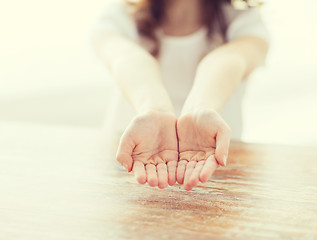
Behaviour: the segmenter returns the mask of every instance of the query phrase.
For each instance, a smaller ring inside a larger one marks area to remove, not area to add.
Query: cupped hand
[[[135,117],[121,137],[119,147],[117,153],[117,160],[129,171],[127,172],[133,171],[136,179],[140,184],[145,184],[146,182],[153,187],[165,188],[169,185],[174,185],[176,181],[176,170],[178,158],[178,150],[176,128],[177,117],[174,114],[166,112],[153,111],[145,114],[139,115]]]
[[[217,168],[219,164],[225,167],[229,149],[231,130],[218,113],[212,110],[206,109],[208,110],[198,110],[194,112],[186,114],[180,117],[177,124],[177,129],[179,148],[179,160],[177,170],[177,182],[184,185],[185,190],[190,190],[197,185],[199,181],[206,182]]]

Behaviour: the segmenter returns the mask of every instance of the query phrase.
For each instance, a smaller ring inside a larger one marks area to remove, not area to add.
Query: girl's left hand
[[[225,166],[228,155],[231,131],[229,127],[217,112],[209,109],[204,109],[189,113],[188,113],[180,117],[177,124],[177,130],[179,145],[179,160],[177,170],[177,182],[184,185],[185,190],[190,190],[197,185],[199,181],[206,182],[219,165]]]

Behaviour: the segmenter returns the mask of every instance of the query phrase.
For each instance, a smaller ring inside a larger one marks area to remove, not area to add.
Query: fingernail
[[[128,164],[127,163],[123,163],[124,168],[127,170],[128,170]]]
[[[224,157],[224,166],[228,165],[227,164],[227,159],[228,158]]]

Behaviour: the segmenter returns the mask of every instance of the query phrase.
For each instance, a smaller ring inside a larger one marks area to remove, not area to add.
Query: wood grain
[[[64,127],[55,127],[2,123],[0,129],[0,239],[10,240],[15,239],[68,239],[88,240],[115,239],[317,239],[317,148],[308,147],[268,145],[232,142],[228,167],[218,169],[214,176],[206,183],[188,192],[182,189],[179,185],[162,190],[144,185],[138,185],[131,174],[126,173],[116,163],[106,147],[103,139],[104,133],[96,129],[88,129]]]

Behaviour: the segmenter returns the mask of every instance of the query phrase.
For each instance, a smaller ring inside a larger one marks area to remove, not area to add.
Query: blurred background
[[[109,76],[104,67],[95,56],[90,45],[90,34],[96,20],[104,6],[104,0],[85,1],[71,0],[32,0],[26,1],[18,0],[2,1],[0,11],[0,121],[28,122],[42,124],[91,127],[98,128],[102,126],[107,106],[107,96],[111,94]],[[264,19],[272,36],[272,43],[266,66],[256,71],[251,77],[245,102],[245,132],[242,140],[256,142],[305,145],[317,145],[317,139],[317,27],[317,1],[313,0],[291,1],[287,0],[271,1],[267,0],[262,10]]]

